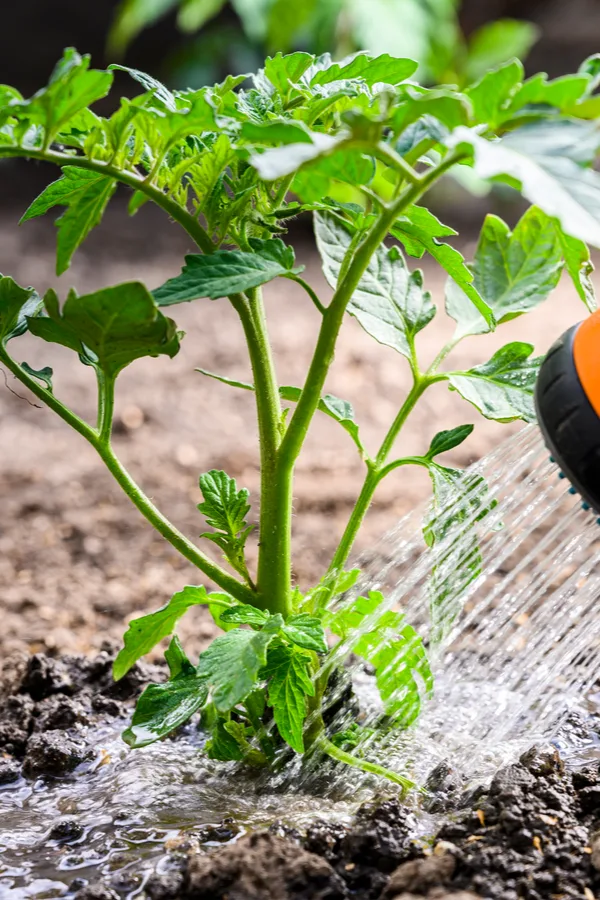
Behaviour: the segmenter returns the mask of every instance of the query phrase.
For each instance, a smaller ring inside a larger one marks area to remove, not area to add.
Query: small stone
[[[404,892],[426,894],[432,888],[443,886],[451,880],[456,864],[455,859],[449,852],[438,856],[434,855],[428,858],[411,860],[402,864],[392,873],[382,896],[386,900]]]
[[[94,885],[88,885],[79,890],[75,895],[74,900],[120,900],[119,895],[113,890],[101,884],[96,884]]]
[[[76,819],[64,819],[55,823],[52,827],[47,839],[56,841],[60,843],[69,843],[80,839],[84,833],[84,828]]]
[[[535,777],[523,765],[519,764],[505,766],[497,772],[492,781],[490,788],[490,795],[493,796],[501,794],[507,795],[517,790],[533,787],[535,784]]]
[[[74,689],[72,681],[64,664],[57,660],[52,659],[41,654],[35,654],[29,659],[21,687],[22,691],[30,695],[36,702],[56,693],[73,693]]]
[[[21,772],[21,767],[18,762],[7,759],[0,759],[0,785],[4,785],[16,782],[20,778]]]
[[[58,731],[49,731],[44,733],[34,734],[29,741],[23,769],[24,774],[28,777],[37,777],[41,775],[62,776],[74,770],[89,754],[84,744],[70,738]]]

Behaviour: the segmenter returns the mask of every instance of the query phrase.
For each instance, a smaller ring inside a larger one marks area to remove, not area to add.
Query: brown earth
[[[19,650],[66,652],[96,650],[107,636],[121,636],[126,618],[159,606],[185,584],[202,582],[202,576],[155,534],[115,486],[90,447],[49,411],[39,407],[13,379],[0,377],[0,606],[2,613],[0,656]],[[173,308],[174,317],[187,334],[178,358],[141,360],[130,367],[120,379],[117,404],[115,446],[122,459],[157,504],[192,539],[204,528],[195,506],[199,502],[198,473],[221,467],[257,496],[258,474],[253,400],[249,394],[208,380],[193,370],[197,366],[247,381],[249,374],[241,327],[227,301],[203,301]],[[0,219],[0,270],[41,291],[52,285],[63,295],[71,284],[82,292],[127,279],[139,279],[154,287],[179,270],[182,254],[191,249],[185,236],[153,210],[143,209],[132,223],[118,204],[76,257],[71,270],[59,280],[54,275],[53,228],[48,220],[16,227],[19,211],[4,211]],[[331,556],[360,486],[364,469],[347,434],[333,422],[318,416],[297,469],[294,533],[295,571],[302,586],[319,577]],[[403,358],[372,341],[350,318],[343,331],[327,390],[353,402],[367,448],[376,449],[406,392],[410,377]],[[436,430],[474,421],[478,428],[466,444],[448,456],[448,461],[462,466],[487,452],[515,428],[483,420],[457,396],[436,385],[411,416],[401,441],[402,452],[423,452]],[[282,384],[301,384],[316,334],[318,315],[300,288],[283,280],[266,288],[266,303],[275,354]],[[498,335],[468,340],[454,354],[453,369],[484,361],[500,344],[517,339],[531,340],[541,352],[585,311],[566,280],[546,305],[528,318],[503,325]],[[12,344],[12,353],[34,366],[53,366],[56,394],[85,416],[94,419],[95,392],[90,370],[83,367],[72,352],[25,337]],[[382,486],[365,525],[358,547],[366,547],[429,493],[429,485],[422,473],[404,469],[390,476]],[[442,313],[418,339],[422,362],[430,362],[448,335],[451,325]],[[181,634],[191,653],[199,649],[212,633],[211,621],[198,610],[181,624]],[[297,256],[307,267],[307,279],[327,295],[314,249],[305,236],[298,241]],[[426,282],[436,299],[442,300],[443,282],[440,272],[427,266]],[[250,539],[252,563],[256,548]]]

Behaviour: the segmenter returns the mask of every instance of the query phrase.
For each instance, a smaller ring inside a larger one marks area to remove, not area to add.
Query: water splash
[[[595,681],[600,660],[600,619],[594,606],[600,589],[600,529],[558,478],[535,428],[525,428],[472,468],[448,496],[437,520],[438,539],[431,550],[425,546],[422,530],[426,510],[412,512],[358,562],[364,572],[357,591],[382,590],[388,608],[401,608],[427,641],[432,637],[432,602],[439,633],[448,632],[431,654],[436,676],[436,691],[414,730],[375,732],[359,749],[363,754],[422,782],[435,764],[447,759],[472,782],[482,781],[533,743],[552,741],[579,762],[600,751],[587,729],[576,731],[563,725],[574,709],[587,716],[589,705],[600,706],[589,693]],[[299,828],[320,817],[347,820],[365,799],[392,788],[373,778],[320,760],[304,766],[297,756],[277,776],[251,776],[232,764],[214,763],[198,752],[203,739],[191,725],[175,756],[169,741],[130,753],[118,736],[123,722],[87,737],[99,747],[96,762],[57,782],[18,783],[0,789],[0,897],[18,900],[72,896],[68,886],[77,877],[118,876],[122,895],[131,899],[139,893],[150,871],[166,865],[165,845],[190,835],[207,846],[281,819]],[[366,724],[381,713],[372,678],[358,662],[350,670]],[[48,837],[52,824],[64,817],[75,818],[82,827],[82,839],[66,848]],[[360,635],[355,635],[335,649],[336,659],[345,660]],[[373,627],[375,616],[363,623],[363,632]],[[431,819],[423,818],[420,827],[431,830]]]

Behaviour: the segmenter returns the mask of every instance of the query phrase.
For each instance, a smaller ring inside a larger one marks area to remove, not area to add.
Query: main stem
[[[254,604],[273,613],[281,613],[285,618],[291,611],[291,546],[292,484],[291,473],[280,473],[278,469],[278,452],[281,440],[281,408],[278,385],[267,330],[264,306],[260,289],[255,289],[246,295],[233,295],[230,299],[240,318],[247,341],[255,388],[260,447],[261,473],[260,536],[257,588]]]

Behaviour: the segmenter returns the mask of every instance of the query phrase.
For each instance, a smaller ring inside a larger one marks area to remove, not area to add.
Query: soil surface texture
[[[0,659],[14,651],[96,652],[107,637],[121,638],[126,620],[164,604],[182,585],[203,583],[203,576],[182,558],[142,519],[83,440],[0,371],[0,600],[3,627],[0,633]],[[251,491],[255,515],[259,480],[254,402],[250,393],[223,385],[194,372],[199,367],[248,382],[249,370],[241,325],[227,301],[204,301],[172,307],[171,313],[187,335],[175,360],[164,358],[136,361],[118,380],[114,444],[121,458],[157,505],[193,540],[205,529],[196,507],[200,498],[197,475],[212,468],[223,468]],[[77,255],[70,270],[58,280],[54,275],[54,229],[50,218],[15,227],[22,210],[5,211],[0,219],[0,271],[42,291],[54,285],[63,299],[72,284],[81,292],[136,278],[153,288],[178,272],[190,241],[157,210],[145,206],[132,222],[117,201]],[[315,419],[297,470],[295,486],[294,550],[296,576],[301,586],[309,586],[325,572],[366,473],[349,436],[334,422],[320,415]],[[353,403],[365,446],[372,452],[379,446],[409,387],[408,365],[397,353],[374,342],[348,316],[326,390]],[[401,453],[424,452],[436,431],[470,421],[477,425],[473,436],[444,460],[462,467],[487,452],[517,428],[486,421],[456,394],[437,384],[425,395],[409,419],[398,449]],[[299,286],[281,279],[265,289],[268,318],[281,384],[301,385],[316,336],[319,315]],[[452,366],[464,368],[487,360],[496,348],[512,340],[529,340],[543,353],[563,330],[585,314],[571,286],[564,280],[551,299],[531,316],[502,325],[497,334],[467,340],[454,352]],[[69,350],[25,336],[10,344],[15,357],[37,368],[53,366],[55,393],[91,421],[95,419],[95,387],[91,372]],[[426,473],[400,468],[382,483],[359,540],[357,549],[366,548],[431,492]],[[441,311],[418,338],[422,364],[428,364],[451,334],[452,324],[442,313],[444,280],[438,268],[427,266],[424,279]],[[180,635],[189,654],[195,654],[213,637],[214,626],[206,610],[196,609],[181,621]],[[316,253],[305,232],[297,242],[297,260],[307,266],[305,277],[328,298]],[[249,538],[250,568],[255,564],[256,537]],[[7,162],[0,173],[8,186],[12,169]],[[474,247],[463,242],[461,249],[470,258]],[[212,543],[204,542],[206,553],[218,552]]]
[[[418,809],[393,798],[363,806],[349,826],[316,821],[303,833],[275,821],[270,829],[247,833],[235,840],[237,828],[231,822],[209,829],[188,829],[168,847],[167,861],[134,892],[141,900],[410,900],[416,898],[467,900],[478,897],[496,900],[579,898],[592,899],[600,889],[600,773],[598,765],[567,772],[556,753],[533,749],[517,762],[498,771],[489,787],[463,792],[452,768],[442,765],[431,774],[422,803],[430,812],[444,810],[442,827],[431,838],[416,837]],[[138,664],[117,686],[109,674],[115,649],[108,645],[94,658],[74,656],[55,659],[40,654],[5,667],[0,685],[0,781],[3,793],[24,779],[35,780],[39,789],[82,767],[95,748],[86,741],[86,725],[126,713],[146,681],[162,677],[160,667]],[[83,900],[118,900],[131,894],[132,886],[122,872],[95,879],[75,879],[61,896]],[[82,839],[82,829],[75,817],[48,823],[48,840],[62,847]],[[187,739],[182,735],[173,738],[174,744]]]

